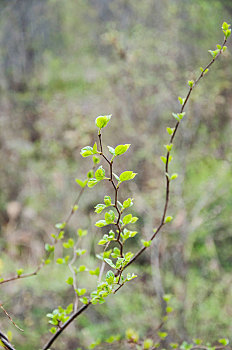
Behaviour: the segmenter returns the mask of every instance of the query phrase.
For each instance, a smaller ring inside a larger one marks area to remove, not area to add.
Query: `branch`
[[[167,151],[166,158],[165,173],[166,179],[165,198],[165,202],[163,211],[160,223],[158,227],[153,234],[150,239],[152,242],[156,236],[160,231],[165,224],[165,219],[168,207],[170,195],[170,180],[168,174],[169,169],[169,165],[170,151]],[[224,41],[222,45],[222,47],[218,53],[207,65],[202,71],[198,78],[195,81],[191,87],[190,85],[190,87],[183,104],[180,110],[180,113],[183,113],[193,90],[201,79],[202,79],[204,75],[208,70],[211,65],[217,60],[222,53],[223,52],[223,48],[226,44],[228,39],[224,39]],[[148,247],[142,247],[134,256],[131,260],[124,268],[125,269],[126,268],[134,262]],[[169,142],[169,144],[172,144],[175,138],[178,128],[180,124],[180,121],[178,121],[175,126]]]
[[[0,285],[6,283],[13,281],[37,275],[39,271],[43,268],[45,264],[45,259],[46,261],[47,257],[46,255],[42,260],[42,261],[36,268],[34,272],[22,274],[20,275],[18,274],[14,276],[7,278],[4,279],[0,281]],[[74,207],[79,203],[82,196],[86,187],[82,187],[77,196],[74,202],[71,210],[66,218],[65,223],[66,224],[68,224],[70,221],[72,217],[75,212]],[[59,236],[59,233],[64,229],[60,229],[58,233]],[[54,244],[58,243],[57,242],[57,240],[55,240]],[[95,167],[95,165],[94,165],[92,169],[96,168]]]

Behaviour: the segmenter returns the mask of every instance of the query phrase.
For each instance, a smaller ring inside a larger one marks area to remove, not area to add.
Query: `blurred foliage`
[[[126,187],[124,194],[135,198],[135,214],[140,218],[137,229],[146,240],[159,220],[164,200],[164,178],[160,156],[167,139],[166,125],[174,126],[171,113],[178,108],[178,97],[186,94],[188,80],[196,77],[201,69],[209,60],[208,51],[223,40],[220,29],[223,20],[230,22],[232,9],[230,1],[184,0],[88,0],[35,0],[5,1],[0,1],[0,104],[1,110],[0,127],[0,223],[0,271],[5,277],[19,268],[30,271],[37,265],[44,251],[44,243],[49,241],[56,222],[62,221],[74,201],[78,188],[74,177],[84,178],[89,167],[88,161],[82,161],[79,152],[82,147],[95,141],[94,118],[102,114],[113,114],[111,126],[104,135],[104,144],[116,145],[120,143],[132,143],[130,158],[125,156],[119,165],[122,170],[131,169],[138,173],[136,181]],[[194,92],[187,110],[187,118],[182,123],[175,148],[172,169],[180,174],[172,188],[170,213],[176,218],[168,229],[164,230],[151,251],[140,259],[136,267],[139,278],[104,305],[92,308],[69,328],[56,345],[56,349],[75,349],[79,346],[87,346],[99,337],[106,338],[112,334],[123,334],[126,328],[134,328],[143,336],[152,336],[162,317],[161,298],[164,292],[174,294],[176,299],[176,312],[170,323],[173,339],[191,339],[197,336],[212,341],[222,337],[231,337],[232,327],[230,316],[232,296],[231,279],[231,216],[232,194],[231,165],[231,86],[232,74],[230,49]],[[25,331],[20,335],[1,313],[1,328],[13,330],[13,341],[17,349],[25,350],[37,347],[48,328],[45,315],[59,305],[66,307],[72,300],[72,292],[64,282],[68,272],[59,266],[48,266],[37,276],[3,286],[1,301]],[[67,236],[73,237],[77,227],[88,228],[90,233],[83,243],[90,253],[85,259],[88,266],[95,267],[95,254],[101,250],[95,247],[100,235],[94,226],[94,205],[102,200],[102,187],[86,192],[78,211],[66,231]],[[56,252],[57,258],[63,250],[61,245]],[[93,283],[86,276],[85,285]]]

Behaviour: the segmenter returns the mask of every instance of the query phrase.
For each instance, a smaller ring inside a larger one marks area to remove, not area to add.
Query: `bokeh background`
[[[175,125],[171,113],[179,110],[178,96],[185,96],[188,88],[187,81],[198,76],[201,67],[211,60],[208,49],[214,49],[223,39],[221,28],[223,21],[231,22],[232,4],[229,0],[26,0],[0,0],[0,7],[0,223],[0,272],[2,278],[15,273],[19,267],[29,273],[40,262],[44,252],[44,244],[51,241],[50,234],[55,231],[54,225],[65,218],[79,190],[74,178],[84,179],[92,161],[80,157],[80,148],[95,143],[97,132],[94,121],[98,115],[112,114],[112,120],[104,132],[104,144],[113,146],[124,143],[132,144],[130,151],[117,162],[116,171],[132,170],[138,173],[134,181],[122,187],[121,198],[135,197],[134,214],[140,218],[137,224],[138,235],[129,245],[134,252],[139,248],[141,237],[148,239],[159,220],[164,202],[164,182],[163,167],[159,158],[164,152],[164,146],[168,141],[166,127]],[[172,293],[175,311],[169,323],[171,338],[178,341],[202,337],[206,341],[214,341],[221,337],[232,337],[232,253],[231,211],[232,205],[231,147],[232,119],[232,58],[230,41],[229,49],[212,68],[193,93],[176,139],[172,172],[179,172],[179,177],[172,185],[169,213],[175,217],[173,223],[164,229],[154,245],[130,271],[136,271],[139,277],[102,305],[92,308],[69,328],[55,345],[55,349],[86,347],[98,338],[106,338],[112,334],[123,334],[126,328],[135,328],[141,336],[152,336],[162,317],[161,300],[163,293]],[[37,349],[47,340],[49,327],[46,314],[59,305],[64,307],[73,301],[72,289],[65,283],[68,273],[67,268],[53,264],[44,268],[38,276],[1,286],[1,301],[17,323],[25,330],[23,334],[17,331],[2,312],[0,316],[1,331],[12,331],[14,344],[18,350]],[[67,237],[75,237],[76,228],[88,229],[88,234],[82,244],[88,251],[84,261],[91,269],[101,265],[94,255],[102,250],[96,245],[102,233],[94,225],[96,218],[93,207],[102,202],[104,194],[110,194],[111,188],[100,185],[86,191],[77,213],[66,230]],[[83,273],[80,281],[81,287],[94,285],[97,281]],[[54,259],[62,255],[62,246],[57,246]]]

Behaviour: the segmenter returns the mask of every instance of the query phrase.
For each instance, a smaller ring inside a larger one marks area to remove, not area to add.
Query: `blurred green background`
[[[164,202],[164,182],[163,167],[159,158],[164,152],[163,145],[169,141],[165,126],[174,127],[174,121],[170,113],[179,111],[178,96],[185,96],[188,88],[187,81],[198,77],[201,66],[205,66],[211,58],[207,51],[223,41],[221,26],[224,21],[231,22],[232,4],[229,0],[26,0],[0,0],[0,7],[0,223],[0,272],[2,277],[15,273],[17,267],[29,272],[40,262],[45,242],[49,242],[55,223],[64,220],[79,190],[75,177],[84,179],[91,164],[90,160],[80,158],[80,148],[95,143],[97,132],[94,121],[98,115],[112,114],[112,120],[104,132],[104,145],[132,144],[128,155],[122,156],[115,170],[132,170],[138,174],[134,181],[124,186],[120,198],[135,197],[134,214],[139,217],[137,228],[140,234],[131,243],[131,250],[137,251],[141,237],[148,239],[159,220]],[[55,344],[55,349],[86,347],[99,337],[104,339],[113,334],[123,334],[126,328],[134,328],[143,336],[152,336],[162,317],[161,300],[163,293],[172,293],[175,312],[169,322],[172,339],[179,341],[201,337],[206,341],[214,341],[221,337],[231,337],[232,331],[232,234],[231,229],[232,183],[231,168],[232,124],[231,83],[232,79],[231,42],[228,49],[193,93],[177,136],[171,170],[180,174],[172,185],[169,213],[175,217],[173,223],[164,229],[155,243],[130,271],[136,270],[139,276],[103,305],[91,308],[72,325]],[[73,299],[72,289],[65,283],[69,270],[53,264],[41,271],[38,276],[1,286],[1,301],[17,323],[25,330],[23,334],[17,331],[2,312],[0,316],[1,331],[13,331],[13,342],[18,350],[37,349],[48,339],[48,321],[45,315],[59,305],[66,307]],[[96,244],[102,233],[94,225],[96,218],[93,207],[102,201],[105,193],[110,194],[111,189],[100,185],[86,191],[78,211],[67,230],[67,237],[74,237],[77,228],[86,228],[89,232],[82,245],[89,250],[84,260],[89,267],[94,268],[100,265],[94,255],[102,250]],[[84,273],[79,287],[92,286],[97,282]],[[62,246],[57,246],[55,258],[62,256]]]

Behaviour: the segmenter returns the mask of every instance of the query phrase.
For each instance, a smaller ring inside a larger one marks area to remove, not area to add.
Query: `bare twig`
[[[13,320],[6,310],[5,309],[1,303],[0,302],[0,307],[6,315],[10,320],[13,325],[18,329],[23,332],[25,331],[18,326],[17,325]]]

